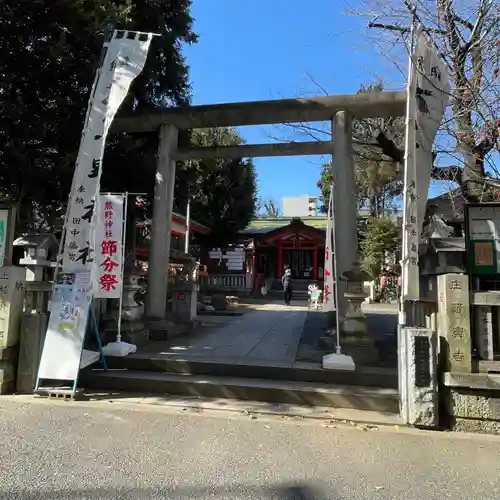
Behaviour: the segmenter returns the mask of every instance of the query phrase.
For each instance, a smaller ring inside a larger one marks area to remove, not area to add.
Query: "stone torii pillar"
[[[153,211],[149,252],[148,275],[148,285],[146,301],[146,317],[151,320],[150,329],[155,330],[161,330],[166,328],[167,287],[168,283],[168,267],[170,255],[172,215],[175,180],[175,161],[173,157],[178,145],[178,131],[172,124],[162,124],[159,133],[159,149],[155,179]]]
[[[356,363],[373,362],[377,356],[373,341],[366,333],[366,320],[360,306],[364,300],[363,281],[369,278],[367,274],[360,270],[358,248],[356,179],[352,143],[352,118],[347,112],[341,111],[336,113],[332,121],[333,155],[332,167],[334,196],[334,209],[335,231],[334,237],[337,267],[338,299],[337,312],[339,316],[342,338],[342,344],[346,352],[351,355]]]
[[[356,182],[352,146],[352,120],[349,114],[344,111],[340,111],[335,114],[332,120],[333,157],[332,166],[332,174],[334,194],[334,210],[335,230],[334,239],[337,269],[339,276],[353,267],[353,263],[358,261],[357,234],[356,222],[357,214]],[[337,278],[338,284],[338,302],[337,311],[341,320],[344,321],[347,308],[347,301],[344,295],[346,291],[346,282]]]

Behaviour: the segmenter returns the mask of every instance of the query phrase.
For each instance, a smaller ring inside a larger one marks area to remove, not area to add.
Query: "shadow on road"
[[[170,487],[166,488],[93,488],[73,490],[65,489],[46,491],[41,490],[35,491],[18,490],[0,491],[0,498],[15,498],[19,500],[55,500],[71,498],[73,500],[127,500],[166,499],[170,500],[181,499],[205,499],[209,498],[235,500],[241,499],[308,500],[340,500],[340,497],[325,494],[323,488],[302,483],[290,484],[281,484],[260,486],[252,484],[239,484],[224,486],[181,488]]]

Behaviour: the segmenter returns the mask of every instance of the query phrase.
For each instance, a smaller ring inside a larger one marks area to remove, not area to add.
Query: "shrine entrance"
[[[331,336],[325,313],[307,310],[307,298],[290,306],[284,304],[281,290],[275,301],[266,298],[240,317],[199,317],[213,324],[212,329],[198,330],[183,337],[169,336],[173,328],[167,318],[167,293],[172,211],[174,197],[176,163],[195,159],[319,155],[332,155],[332,170],[335,181],[334,213],[339,214],[334,222],[337,274],[351,273],[344,281],[338,280],[337,315],[343,318],[348,311],[347,280],[354,291],[362,288],[362,276],[357,267],[357,223],[356,184],[352,143],[352,119],[404,116],[406,107],[406,92],[379,92],[271,101],[236,103],[165,109],[156,112],[120,118],[114,122],[113,131],[123,133],[159,132],[159,148],[155,185],[147,282],[146,315],[150,341],[135,353],[116,362],[116,366],[134,370],[163,370],[166,374],[167,391],[183,387],[187,395],[219,394],[223,398],[240,397],[275,401],[370,409],[398,413],[397,371],[379,373],[376,369],[377,357],[374,338],[366,330],[366,322],[359,303],[355,311],[361,327],[351,335],[349,347],[361,345],[363,358],[355,359],[356,371],[324,370],[322,364],[323,356],[336,350],[331,342],[320,343],[320,335]],[[285,264],[289,264],[297,280],[322,280],[325,250],[325,231],[294,220],[287,227],[260,234],[252,260],[257,268],[275,273],[269,282],[281,277]],[[198,128],[227,127],[329,121],[332,131],[332,140],[192,148],[179,146],[178,131]],[[324,388],[318,391],[313,383],[379,387],[387,389],[383,397],[364,391],[362,399],[357,392],[351,400],[346,391]],[[150,389],[149,376],[142,374],[134,387],[147,380]],[[116,377],[116,387],[121,384],[121,374],[110,374],[103,377]],[[276,378],[293,385],[286,389]],[[243,381],[234,382],[235,377],[243,377]],[[361,294],[351,293],[357,300]],[[163,386],[164,379],[154,387]],[[302,382],[312,382],[306,388]],[[196,299],[190,302],[196,308]]]
[[[316,280],[318,275],[317,265],[313,267],[313,259],[315,251],[314,249],[283,249],[285,266],[289,267],[292,273],[292,277],[296,279],[311,279]],[[316,254],[317,256],[317,249]]]
[[[308,224],[307,218],[292,218],[288,224],[269,231],[264,230],[260,233],[253,232],[254,251],[256,258],[256,273],[264,273],[266,278],[281,279],[285,267],[291,268],[293,279],[302,279],[312,281],[322,280],[323,276],[325,245],[325,228],[317,228]]]
[[[166,312],[168,277],[167,273],[170,251],[171,222],[175,185],[175,174],[176,162],[208,158],[226,158],[319,155],[332,155],[332,169],[335,180],[334,212],[342,216],[336,217],[335,240],[337,272],[341,274],[350,271],[352,276],[360,275],[356,269],[358,258],[356,184],[352,143],[352,119],[404,116],[406,107],[406,91],[384,91],[356,94],[211,105],[164,109],[155,112],[129,116],[116,119],[112,127],[112,132],[129,133],[145,133],[159,131],[159,148],[152,219],[149,269],[155,271],[148,274],[148,286],[146,304],[146,316],[153,321],[154,328],[167,327]],[[213,127],[228,127],[330,121],[332,129],[332,140],[261,144],[244,144],[236,146],[192,147],[179,147],[177,131]],[[319,260],[315,247],[304,247],[301,242],[300,250],[312,250],[312,255],[303,253],[294,257],[292,252],[286,254],[294,264],[298,273],[308,273],[310,259],[318,275],[319,265],[314,265],[315,258]],[[347,283],[338,281],[339,297],[337,308],[341,316],[345,316],[347,309],[346,291]],[[282,248],[278,248],[277,263],[280,276],[284,265],[285,254],[283,250],[291,250],[284,241]]]

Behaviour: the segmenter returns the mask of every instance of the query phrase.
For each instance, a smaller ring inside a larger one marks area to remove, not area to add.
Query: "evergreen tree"
[[[145,69],[135,83],[121,111],[159,106],[189,104],[190,96],[186,65],[182,55],[182,44],[195,42],[190,13],[190,0],[158,0],[154,2],[139,0],[97,0],[93,2],[82,0],[3,0],[0,10],[0,59],[2,63],[0,70],[0,198],[19,204],[21,227],[28,229],[45,228],[50,229],[60,226],[69,191],[90,91],[103,41],[103,29],[111,24],[117,28],[154,32],[163,36],[154,38]],[[118,163],[105,161],[103,183],[110,190],[151,190],[153,184],[152,169],[156,151],[154,138],[134,138],[117,136],[109,140],[110,159],[119,159]],[[141,185],[134,182],[138,179],[142,180]]]

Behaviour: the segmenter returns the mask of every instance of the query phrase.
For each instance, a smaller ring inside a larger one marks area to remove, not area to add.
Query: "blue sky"
[[[331,94],[354,93],[361,85],[375,82],[382,74],[390,87],[402,87],[402,76],[391,68],[364,40],[365,20],[344,14],[344,0],[315,0],[309,3],[297,0],[193,0],[194,29],[199,35],[199,42],[185,51],[189,66],[195,104],[203,104],[259,100],[316,95],[321,95],[321,90],[312,83],[311,77]],[[258,175],[260,196],[278,199],[288,196],[319,193],[316,186],[321,164],[327,159],[318,157],[255,158]],[[241,127],[240,132],[248,143],[272,142],[272,137],[285,137],[290,135],[290,130],[282,127]],[[349,4],[354,7],[357,0],[350,0]]]

